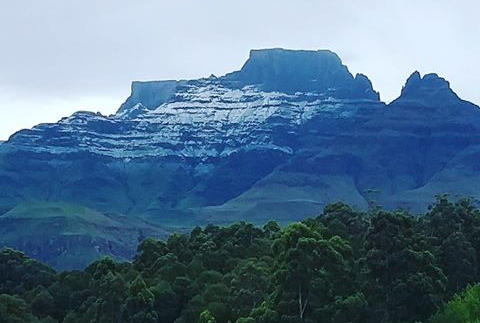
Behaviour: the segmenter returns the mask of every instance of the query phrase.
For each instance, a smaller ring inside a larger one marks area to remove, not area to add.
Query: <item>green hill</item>
[[[127,260],[133,256],[137,244],[145,237],[166,237],[171,231],[159,226],[135,217],[118,214],[106,214],[78,205],[64,203],[31,202],[20,204],[7,212],[0,217],[0,245],[18,249],[35,258],[44,261],[58,269],[75,269],[82,268],[94,260],[105,255],[110,255],[119,260]]]

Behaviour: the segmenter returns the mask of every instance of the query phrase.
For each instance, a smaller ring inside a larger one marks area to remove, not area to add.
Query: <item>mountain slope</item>
[[[201,80],[133,83],[132,94],[115,115],[108,117],[86,112],[79,112],[54,124],[44,124],[14,134],[7,143],[1,146],[0,173],[5,183],[1,195],[6,209],[31,198],[50,201],[67,201],[81,204],[104,211],[162,216],[196,213],[198,207],[222,204],[243,193],[259,180],[290,159],[300,147],[300,133],[314,123],[325,130],[325,135],[336,135],[332,123],[349,122],[353,123],[369,114],[369,110],[383,106],[367,77],[359,75],[353,77],[335,54],[328,51],[288,51],[276,49],[252,52],[250,58],[240,71],[218,78],[213,77]],[[365,115],[356,116],[357,110],[365,109]]]
[[[80,206],[63,203],[32,202],[20,204],[0,217],[0,245],[19,249],[40,260],[45,261],[59,269],[71,269],[82,268],[101,256],[110,255],[119,260],[127,260],[132,258],[136,251],[136,246],[144,237],[149,236],[164,238],[168,236],[170,232],[160,227],[136,218],[123,216],[116,214],[105,214]]]
[[[4,213],[20,204],[35,201],[76,204],[101,212],[140,216],[160,224],[170,226],[228,222],[243,219],[260,223],[271,218],[286,222],[319,213],[327,203],[340,200],[362,209],[378,202],[388,208],[406,208],[416,212],[425,210],[435,194],[447,193],[478,196],[480,144],[480,112],[477,106],[459,98],[444,79],[435,74],[420,75],[417,71],[408,79],[399,98],[388,104],[382,102],[366,75],[353,76],[335,53],[328,51],[299,51],[271,49],[253,51],[241,70],[219,77],[177,81],[133,82],[131,95],[114,115],[108,116],[86,112],[78,112],[53,124],[44,124],[18,132],[0,146],[0,213]]]

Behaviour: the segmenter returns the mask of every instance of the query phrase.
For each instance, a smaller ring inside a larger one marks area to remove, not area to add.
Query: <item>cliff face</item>
[[[273,218],[288,221],[317,214],[327,203],[340,200],[361,208],[367,208],[369,203],[380,203],[389,208],[403,207],[416,211],[425,210],[435,194],[448,193],[479,196],[480,110],[474,104],[461,100],[452,90],[448,82],[435,74],[421,76],[417,71],[408,79],[399,98],[388,105],[380,101],[368,77],[359,74],[353,77],[335,53],[328,51],[296,51],[273,49],[252,51],[250,57],[241,70],[225,76],[183,81],[133,82],[131,95],[114,116],[105,116],[88,112],[78,112],[53,124],[42,124],[28,130],[19,131],[0,147],[0,213],[32,200],[39,201],[76,203],[99,211],[142,216],[163,224],[177,225],[238,220],[261,221]]]

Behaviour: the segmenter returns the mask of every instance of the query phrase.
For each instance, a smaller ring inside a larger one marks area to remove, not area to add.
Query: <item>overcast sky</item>
[[[185,79],[222,74],[239,69],[247,58],[250,49],[276,47],[299,49],[330,49],[336,52],[353,73],[361,72],[369,76],[384,101],[390,101],[398,95],[407,77],[416,69],[423,73],[436,72],[449,80],[454,90],[464,99],[480,104],[480,1],[406,0],[398,1],[348,0],[128,0],[16,0],[2,2],[0,12],[0,140],[5,139],[15,131],[44,122],[53,122],[78,110],[100,111],[105,114],[113,113],[129,94],[131,80]]]

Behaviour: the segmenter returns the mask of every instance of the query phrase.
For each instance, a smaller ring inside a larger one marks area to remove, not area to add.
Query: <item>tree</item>
[[[355,212],[351,207],[343,203],[337,202],[339,203],[333,203],[326,206],[322,215],[317,218],[326,228],[324,236],[330,237],[337,235],[350,242],[352,247],[357,254],[363,246],[363,242],[368,231],[369,224],[369,220],[365,214],[359,212]]]
[[[339,323],[362,322],[362,323],[369,322],[371,313],[370,314],[371,309],[365,296],[362,292],[355,292],[355,293],[346,297],[337,297],[335,298],[333,314],[331,318],[331,322]]]
[[[155,262],[146,272],[149,277],[153,277],[159,279],[172,283],[177,277],[181,276],[185,276],[186,272],[186,267],[183,263],[179,262],[175,254],[169,253],[165,255],[158,258]]]
[[[200,315],[200,319],[199,317],[198,323],[216,323],[215,317],[207,310],[204,310]]]
[[[477,264],[476,251],[462,232],[454,232],[445,239],[440,245],[439,252],[440,261],[443,271],[448,278],[447,289],[450,295],[452,295],[466,287],[470,283],[474,282],[477,276]]]
[[[131,323],[153,323],[158,321],[158,313],[154,309],[155,296],[151,290],[146,285],[141,275],[139,275],[130,283],[129,290],[129,294],[122,309],[121,316],[121,321]]]
[[[263,230],[266,236],[271,239],[275,234],[281,230],[281,229],[277,222],[270,220],[264,225]]]
[[[366,238],[366,262],[370,272],[371,286],[369,293],[369,302],[376,304],[376,315],[379,322],[398,322],[422,320],[438,309],[442,302],[446,283],[446,278],[438,263],[424,234],[416,231],[417,222],[411,216],[401,213],[380,212],[371,219],[371,229]]]
[[[100,314],[99,317],[99,321],[107,323],[108,322],[114,323],[118,322],[124,300],[128,294],[128,288],[126,283],[121,274],[117,273],[109,272],[100,280],[98,287],[98,310]]]
[[[466,199],[461,199],[456,202],[450,202],[447,195],[437,196],[437,200],[431,211],[426,214],[423,228],[426,233],[431,236],[434,243],[438,250],[438,255],[444,272],[448,278],[448,293],[449,297],[463,289],[470,283],[478,280],[479,276],[478,260],[480,256],[480,213],[478,209],[474,208],[470,200]]]
[[[155,298],[154,307],[158,314],[159,322],[174,322],[179,315],[181,311],[181,301],[183,301],[182,294],[177,295],[177,294],[169,283],[164,281],[161,281],[151,288],[152,294],[153,292]]]
[[[21,252],[8,248],[0,249],[0,293],[13,294],[19,294],[31,290],[40,285],[47,287],[52,284],[55,278],[55,271],[49,267],[37,261],[31,259]]]
[[[261,304],[257,307],[252,310],[250,316],[246,318],[245,317],[246,322],[242,322],[245,323],[252,323],[247,320],[251,317],[254,321],[252,322],[259,323],[264,323],[279,322],[280,318],[280,316],[278,312],[274,309],[274,304],[272,304],[271,299],[270,301],[266,301]]]
[[[430,323],[476,323],[480,322],[480,284],[468,287],[462,294],[456,296],[428,321]]]
[[[39,321],[29,310],[27,305],[24,300],[17,297],[4,294],[0,294],[0,323],[39,323]]]
[[[278,269],[276,274],[279,314],[283,316],[283,321],[288,322],[296,320],[304,321],[310,319],[319,321],[331,316],[335,299],[335,292],[339,295],[349,294],[354,286],[349,279],[351,267],[349,259],[352,255],[350,247],[344,240],[337,236],[331,238],[327,240],[322,238],[320,234],[303,224],[295,224],[287,228],[274,244],[274,248],[279,256],[278,261]]]
[[[256,307],[264,301],[271,290],[271,280],[270,278],[272,274],[271,269],[268,264],[264,261],[256,259],[251,259],[241,263],[234,269],[230,283],[232,290],[233,304],[236,304],[234,311],[236,316],[238,317],[249,314],[252,309]]]
[[[55,301],[53,297],[48,290],[42,288],[40,292],[34,297],[31,303],[32,312],[37,316],[41,318],[44,318],[48,316],[54,316],[56,311],[55,306]]]
[[[137,254],[134,261],[134,268],[140,271],[144,269],[152,266],[158,258],[168,253],[168,248],[166,243],[160,240],[152,238],[147,238],[140,243],[138,247]]]

